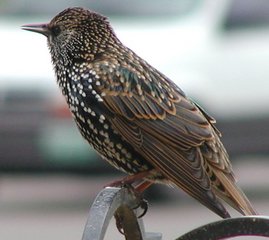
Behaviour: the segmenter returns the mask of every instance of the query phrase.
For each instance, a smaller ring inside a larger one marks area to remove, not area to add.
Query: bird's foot
[[[131,209],[135,210],[139,208],[143,209],[142,210],[142,213],[138,216],[136,217],[141,218],[147,213],[148,207],[148,202],[144,199],[142,194],[147,188],[153,184],[154,183],[143,179],[149,175],[150,175],[150,171],[144,171],[146,172],[142,172],[132,175],[130,175],[121,179],[108,184],[104,187],[116,187],[127,188],[129,192],[133,195],[136,200],[136,205]],[[140,181],[135,187],[133,183],[139,181]]]
[[[142,192],[137,191],[133,186],[129,184],[126,184],[122,187],[126,188],[129,193],[129,194],[133,196],[134,201],[131,206],[129,206],[129,210],[126,210],[126,207],[128,208],[127,206],[123,207],[122,205],[119,209],[118,209],[114,215],[116,222],[116,226],[118,230],[121,234],[125,235],[126,228],[126,224],[130,224],[127,222],[130,221],[130,217],[133,214],[138,218],[142,218],[147,212],[148,208],[148,204],[147,200],[143,199]],[[142,211],[143,212],[138,215],[133,211],[139,208],[143,209],[142,210]],[[131,215],[129,211],[133,212],[132,213]]]
[[[123,228],[124,230],[123,223],[123,219],[121,215],[117,213],[113,216],[115,217],[116,225],[117,228],[119,232],[123,235],[125,235],[124,231]]]
[[[131,209],[135,210],[139,208],[143,209],[142,210],[142,213],[136,217],[141,218],[147,213],[148,207],[148,201],[143,198],[143,192],[139,187],[146,184],[148,186],[150,186],[152,183],[145,181],[147,182],[143,182],[134,188],[131,184],[123,186],[126,187],[130,193],[134,196],[136,200],[136,205]],[[145,190],[144,188],[143,190]]]

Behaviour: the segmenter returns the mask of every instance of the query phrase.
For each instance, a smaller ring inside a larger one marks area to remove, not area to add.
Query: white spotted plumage
[[[214,124],[214,120],[192,101],[172,81],[133,52],[122,44],[115,34],[106,17],[82,8],[69,8],[60,13],[48,24],[26,28],[24,29],[38,32],[47,36],[52,60],[57,77],[57,81],[68,104],[83,137],[105,158],[114,166],[130,174],[147,171],[146,181],[172,183],[185,191],[216,213],[223,217],[230,217],[220,200],[222,199],[243,214],[256,214],[247,198],[236,184],[227,152],[221,142],[219,133]]]

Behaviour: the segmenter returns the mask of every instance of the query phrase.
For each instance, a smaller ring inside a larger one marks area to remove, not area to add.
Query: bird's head
[[[34,24],[22,26],[22,29],[40,33],[46,36],[48,40],[48,45],[51,52],[53,62],[61,61],[65,64],[74,59],[81,60],[93,60],[95,56],[104,51],[110,46],[114,45],[115,41],[118,41],[106,17],[92,11],[86,9],[75,7],[77,8],[70,8],[66,9],[54,17],[49,23],[43,24]]]

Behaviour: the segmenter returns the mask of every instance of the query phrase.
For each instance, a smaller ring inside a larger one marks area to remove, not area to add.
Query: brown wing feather
[[[119,65],[113,65],[109,72],[103,80],[111,83],[107,87],[101,83],[99,87],[99,92],[106,93],[103,97],[104,103],[114,115],[112,122],[114,129],[120,133],[123,139],[130,143],[135,149],[165,177],[222,217],[230,216],[216,197],[216,195],[229,203],[239,211],[255,213],[244,194],[236,187],[227,153],[219,139],[219,133],[213,125],[214,120],[185,96],[184,93],[164,76],[156,70],[147,65],[152,71],[145,77],[143,73],[136,69],[124,68]],[[99,61],[98,66],[102,72],[102,65]],[[245,206],[247,210],[242,210]],[[134,66],[135,62],[131,64]],[[102,76],[107,72],[105,71]]]

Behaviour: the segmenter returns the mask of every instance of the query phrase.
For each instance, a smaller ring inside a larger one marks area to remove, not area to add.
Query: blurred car
[[[105,1],[74,1],[74,4],[87,7],[109,16],[112,24],[118,36],[125,44],[174,81],[191,97],[204,107],[212,115],[217,118],[219,127],[224,133],[224,142],[231,154],[269,154],[269,70],[268,66],[269,52],[269,19],[268,14],[269,2],[265,0],[225,0],[214,1],[208,0],[172,0],[168,2],[164,0],[130,1],[109,0]],[[99,160],[97,156],[81,138],[71,118],[65,102],[57,88],[49,55],[44,36],[35,35],[20,30],[20,26],[27,23],[48,21],[58,12],[67,7],[65,1],[49,2],[23,1],[14,0],[1,3],[0,33],[1,37],[0,54],[0,170],[54,170],[101,171],[109,169],[107,164]]]

